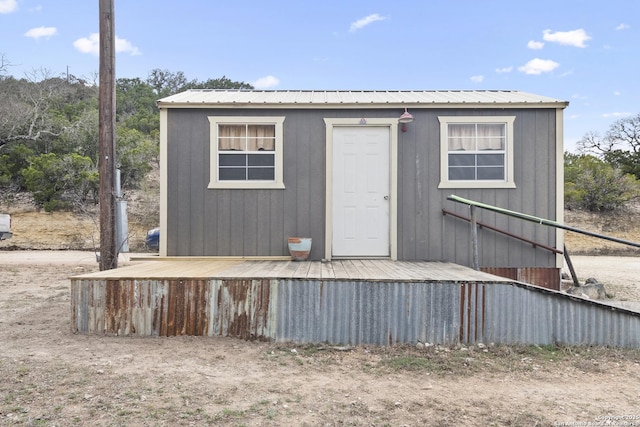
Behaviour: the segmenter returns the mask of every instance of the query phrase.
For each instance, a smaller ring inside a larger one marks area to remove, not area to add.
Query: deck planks
[[[503,282],[503,278],[455,264],[442,262],[406,261],[394,261],[382,259],[347,259],[327,261],[312,261],[296,262],[288,260],[236,260],[228,259],[166,260],[139,261],[131,265],[115,269],[75,276],[72,278],[101,279],[165,279],[188,278],[231,279],[267,279],[368,281],[384,281],[405,282],[428,281],[482,282]]]

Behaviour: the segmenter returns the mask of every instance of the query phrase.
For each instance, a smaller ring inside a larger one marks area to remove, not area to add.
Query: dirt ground
[[[187,337],[169,338],[137,338],[75,335],[70,332],[70,275],[98,270],[94,251],[98,228],[90,215],[53,214],[16,210],[12,213],[14,238],[0,243],[0,425],[41,426],[198,426],[202,425],[245,426],[489,426],[640,425],[640,349],[628,349],[496,346],[489,343],[472,347],[345,347],[247,342],[238,339]],[[567,244],[580,279],[595,276],[622,305],[640,302],[640,263],[635,250],[567,233]],[[610,219],[578,213],[569,213],[566,223],[640,242],[638,215]],[[132,251],[140,251],[147,223],[130,223]],[[128,256],[121,257],[120,267],[132,262]]]
[[[434,346],[425,348],[360,346],[356,348],[251,342],[228,338],[136,338],[75,335],[70,332],[69,275],[97,270],[94,252],[71,251],[0,251],[0,425],[185,426],[214,425],[245,426],[305,425],[310,426],[532,426],[573,425],[590,422],[594,425],[640,425],[640,349],[589,348],[484,346],[446,348]],[[601,257],[576,257],[576,268],[588,265],[600,272],[594,260],[612,261]],[[616,257],[627,262],[627,276],[639,277],[636,260]],[[132,262],[126,256],[120,259],[121,267]],[[624,277],[621,262],[615,270]],[[624,287],[634,288],[630,280]]]

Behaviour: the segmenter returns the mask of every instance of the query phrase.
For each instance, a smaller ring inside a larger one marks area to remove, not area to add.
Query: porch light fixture
[[[399,117],[398,122],[402,124],[401,129],[402,132],[406,132],[406,124],[414,121],[414,119],[413,115],[408,112],[407,108],[405,108],[405,112]]]

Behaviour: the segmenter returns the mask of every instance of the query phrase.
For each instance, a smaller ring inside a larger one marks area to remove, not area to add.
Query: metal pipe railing
[[[484,209],[524,220],[537,223],[578,233],[606,240],[639,248],[640,248],[640,243],[630,241],[600,234],[558,223],[558,222],[530,215],[505,209],[490,205],[462,198],[454,195],[450,195],[446,199],[456,202],[478,207]]]
[[[477,225],[481,227],[481,228],[485,228],[530,244],[534,247],[539,247],[554,253],[559,254],[564,253],[562,251],[550,246],[542,244],[526,238],[498,228],[479,221],[477,221]],[[452,216],[469,222],[470,218],[464,216],[445,209],[442,209],[443,214]]]

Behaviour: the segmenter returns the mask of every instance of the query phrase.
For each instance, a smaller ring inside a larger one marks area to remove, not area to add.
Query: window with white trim
[[[209,117],[211,132],[211,177],[209,188],[284,188],[282,164],[283,128],[284,117],[218,117]]]
[[[438,188],[514,188],[513,173],[513,124],[516,117],[510,116],[440,116],[441,144],[441,181]]]

